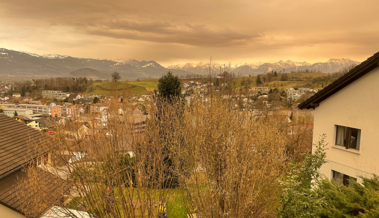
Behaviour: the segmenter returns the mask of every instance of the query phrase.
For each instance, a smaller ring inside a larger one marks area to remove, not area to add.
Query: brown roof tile
[[[22,123],[15,120],[3,114],[0,114],[0,178],[26,164],[37,157],[47,152],[53,147],[52,138],[51,138],[38,131],[31,128]]]
[[[30,217],[36,217],[41,214],[54,204],[63,194],[69,187],[69,183],[41,169],[37,169],[35,172],[35,177],[28,177],[28,173],[23,170],[18,170],[0,179],[0,203],[11,209],[23,214],[27,214]],[[38,185],[33,184],[34,178],[38,179]],[[39,190],[38,187],[43,187],[43,190]]]

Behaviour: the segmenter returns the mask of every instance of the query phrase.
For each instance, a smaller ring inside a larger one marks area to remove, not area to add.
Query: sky
[[[165,66],[172,64],[191,62],[209,62],[210,56],[214,62],[273,62],[284,60],[315,62],[326,61],[331,58],[347,58],[362,61],[379,51],[379,24],[377,14],[379,0],[223,0],[110,0],[0,0],[0,48],[4,48],[41,54],[58,54],[84,58],[154,60]]]

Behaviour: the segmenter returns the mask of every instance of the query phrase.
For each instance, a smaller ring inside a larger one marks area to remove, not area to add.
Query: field
[[[109,82],[107,81],[95,82],[87,88],[84,94],[92,94],[105,96],[111,94],[111,91],[107,90],[108,89],[124,89],[118,91],[119,96],[120,95],[125,95],[126,90],[130,89],[131,91],[131,95],[134,96],[138,96],[149,93],[155,89],[156,89],[158,82],[158,80],[146,80],[142,81],[131,81],[133,82],[125,81],[120,81],[116,83]]]

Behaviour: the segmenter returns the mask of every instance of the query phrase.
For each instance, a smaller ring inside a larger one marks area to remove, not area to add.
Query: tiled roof
[[[32,160],[37,157],[45,153],[51,149],[53,145],[51,138],[36,130],[3,114],[0,114],[0,178],[13,171],[18,169]]]
[[[69,187],[70,183],[57,177],[56,176],[41,169],[37,169],[35,177],[28,177],[27,173],[22,170],[18,170],[8,175],[0,180],[0,203],[7,207],[20,213],[25,214],[29,217],[37,217],[43,213],[57,201]],[[39,180],[38,181],[39,186],[34,184],[34,178]],[[29,178],[33,178],[33,182],[30,182]],[[40,186],[44,190],[38,190]]]

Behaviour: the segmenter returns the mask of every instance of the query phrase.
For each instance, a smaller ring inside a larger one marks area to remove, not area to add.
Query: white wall
[[[0,217],[3,218],[24,218],[26,217],[21,214],[4,206],[1,203],[0,206]]]
[[[321,102],[314,112],[314,131],[313,140],[315,144],[323,133],[327,135],[326,142],[328,143],[327,150],[327,157],[328,163],[323,166],[321,171],[326,177],[331,178],[332,174],[331,169],[353,177],[357,178],[359,183],[361,181],[357,176],[370,176],[372,173],[379,174],[379,141],[377,136],[379,135],[379,68],[377,67],[372,71],[357,80],[325,100]],[[346,149],[344,147],[335,145],[335,125],[339,125],[361,129],[360,150]]]

